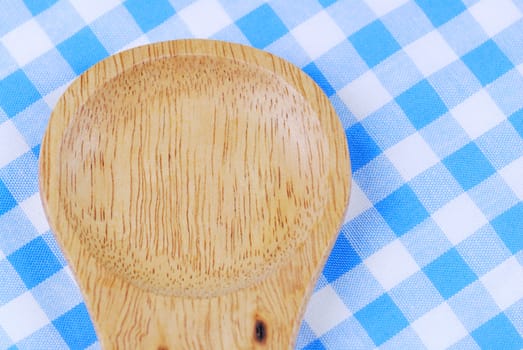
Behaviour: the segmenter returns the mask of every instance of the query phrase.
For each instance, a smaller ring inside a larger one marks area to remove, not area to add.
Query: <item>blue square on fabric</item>
[[[315,340],[307,345],[307,346],[302,349],[304,350],[324,350],[326,349],[324,345],[322,343],[320,339],[317,339]]]
[[[13,196],[4,183],[0,178],[0,215],[2,215],[7,212],[9,211],[17,205],[17,203]]]
[[[57,48],[62,55],[73,69],[76,74],[80,74],[94,64],[108,56],[108,53],[89,27],[86,27],[74,35],[57,46]]]
[[[18,342],[17,345],[19,349],[45,349],[43,348],[52,349],[67,349],[68,347],[56,329],[52,324],[49,324],[44,327],[36,331],[27,337]]]
[[[349,37],[350,41],[367,64],[371,68],[373,67],[400,49],[400,46],[391,34],[380,20],[376,20],[361,29]]]
[[[34,287],[54,274],[62,268],[62,266],[48,246],[42,238],[38,237],[11,254],[7,258],[16,270],[27,287],[30,289]]]
[[[134,18],[136,22],[143,32],[146,32],[160,24],[170,17],[175,14],[175,10],[167,0],[125,0],[124,5]]]
[[[481,276],[490,271],[497,266],[510,257],[511,253],[495,231],[491,225],[485,225],[473,234],[457,245],[456,248],[471,269],[474,271],[476,275]]]
[[[511,115],[508,119],[514,128],[519,134],[522,139],[523,137],[523,108]]]
[[[474,339],[482,349],[492,349],[515,350],[519,350],[523,348],[523,338],[517,331],[504,313],[501,313],[472,332],[472,336]]]
[[[431,282],[422,272],[418,272],[413,275],[392,289],[389,293],[391,297],[402,312],[409,321],[412,322],[444,301],[443,299]]]
[[[319,0],[319,2],[323,7],[327,7],[338,1],[336,0]]]
[[[84,303],[81,303],[63,315],[52,322],[54,326],[71,349],[84,349],[88,346],[94,343],[97,339],[89,314]]]
[[[423,10],[432,23],[437,27],[450,20],[458,15],[463,12],[466,8],[462,1],[458,0],[416,0],[416,2]]]
[[[456,249],[452,248],[431,263],[424,267],[423,271],[446,300],[477,279],[477,277],[460,255]]]
[[[480,281],[476,281],[462,290],[447,301],[453,311],[468,331],[474,330],[475,329],[499,313],[501,311],[491,296]]]
[[[360,122],[352,126],[345,131],[351,155],[351,164],[353,172],[355,172],[373,159],[382,152],[375,142],[369,135]]]
[[[447,112],[447,108],[437,93],[427,80],[425,79],[404,92],[396,98],[396,103],[401,107],[416,129],[420,129],[429,124],[440,116]]]
[[[9,281],[6,283],[0,283],[0,307],[25,292],[27,289],[24,284],[17,272],[13,267],[5,258],[0,261],[0,275],[3,281]]]
[[[57,2],[57,0],[24,0],[24,2],[26,6],[31,12],[34,16],[42,12],[53,5],[53,4]]]
[[[335,91],[322,73],[314,63],[315,62],[311,62],[310,64],[302,68],[318,85],[319,85],[327,96],[330,96],[335,93]]]
[[[475,143],[471,142],[447,157],[443,161],[443,163],[455,178],[466,191],[477,185],[490,176],[495,172],[494,168]]]
[[[23,110],[36,101],[41,98],[41,96],[33,84],[22,70],[17,70],[0,81],[0,106],[10,118]]]
[[[519,202],[519,203],[492,220],[491,224],[501,239],[510,251],[515,254],[522,250],[523,250],[523,202]]]
[[[237,21],[236,24],[251,43],[254,46],[258,48],[263,48],[275,41],[288,32],[287,28],[275,12],[268,4],[264,4]]]
[[[335,280],[345,273],[353,268],[361,262],[361,258],[359,256],[350,244],[343,233],[342,231],[338,236],[338,237],[323,270],[323,274],[329,283]]]
[[[408,321],[387,293],[380,297],[355,314],[356,319],[360,322],[376,345],[381,345],[400,331],[408,326]]]
[[[381,201],[376,204],[375,207],[395,233],[399,236],[404,234],[426,219],[429,215],[427,211],[420,202],[416,195],[409,186],[410,185],[405,184]]]
[[[504,53],[499,48],[493,40],[488,40],[480,46],[466,54],[462,58],[463,61],[474,74],[482,84],[484,86],[492,82],[508,71],[513,68],[513,65]]]

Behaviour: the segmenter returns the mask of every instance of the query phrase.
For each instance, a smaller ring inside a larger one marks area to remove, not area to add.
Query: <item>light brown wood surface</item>
[[[205,40],[184,40],[149,45],[120,53],[99,63],[78,78],[61,97],[52,114],[41,148],[40,181],[42,201],[52,228],[73,270],[104,349],[283,349],[292,347],[309,296],[337,234],[348,200],[350,189],[350,168],[347,145],[342,127],[328,99],[311,79],[295,66],[270,54],[241,45]]]

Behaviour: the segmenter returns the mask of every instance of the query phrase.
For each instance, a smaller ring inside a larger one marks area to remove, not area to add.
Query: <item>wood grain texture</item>
[[[78,78],[61,97],[53,112],[41,147],[40,182],[42,201],[52,228],[76,276],[103,347],[107,349],[282,349],[292,347],[306,302],[336,236],[350,194],[350,165],[344,132],[329,101],[314,82],[295,66],[270,54],[241,45],[205,40],[184,40],[149,45],[120,53],[99,63]]]

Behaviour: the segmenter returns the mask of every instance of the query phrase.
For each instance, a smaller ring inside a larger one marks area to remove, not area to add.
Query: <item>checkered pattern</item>
[[[342,228],[306,311],[296,345],[298,349],[444,349],[523,349],[523,1],[519,0],[353,0],[304,0],[298,5],[288,1],[173,0],[43,0],[0,0],[0,293],[0,349],[97,349],[99,345],[80,293],[50,231],[39,202],[37,165],[40,144],[52,107],[69,83],[92,65],[117,51],[151,42],[190,37],[206,37],[243,43],[272,52],[300,66],[321,86],[337,110],[350,144],[353,172],[352,200]]]

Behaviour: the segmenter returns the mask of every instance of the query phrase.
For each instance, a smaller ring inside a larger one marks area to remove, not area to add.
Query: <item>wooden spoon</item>
[[[75,274],[102,345],[106,349],[285,349],[293,346],[306,303],[336,236],[348,201],[350,185],[350,166],[345,135],[333,108],[318,86],[297,67],[270,54],[241,45],[207,40],[182,40],[148,45],[117,54],[99,63],[80,76],[61,97],[53,112],[41,147],[40,182],[42,201],[52,228]]]

